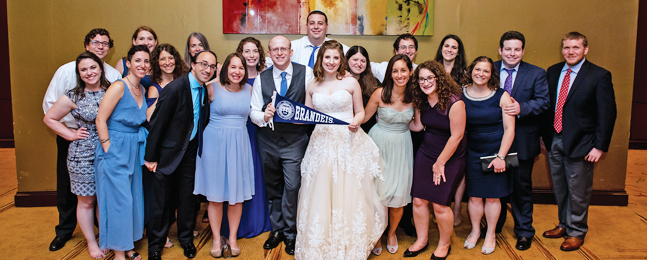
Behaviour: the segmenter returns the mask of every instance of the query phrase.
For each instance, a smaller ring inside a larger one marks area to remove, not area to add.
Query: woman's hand
[[[506,168],[506,161],[498,157],[497,157],[489,164],[488,168],[494,167],[494,172],[497,173],[505,172]]]
[[[442,178],[442,182],[446,182],[445,171],[445,165],[442,165],[437,162],[433,164],[432,169],[433,173],[433,177],[434,185],[440,185],[441,181],[441,177]]]
[[[104,151],[104,153],[108,153],[107,152],[110,146],[110,140],[106,140],[108,141],[101,143],[102,147]]]
[[[350,123],[348,127],[351,132],[357,132],[359,128],[358,124],[354,122]]]
[[[71,141],[87,139],[85,138],[89,137],[89,133],[85,127],[82,127],[76,130],[72,130],[73,132],[73,136],[69,139],[66,141]]]

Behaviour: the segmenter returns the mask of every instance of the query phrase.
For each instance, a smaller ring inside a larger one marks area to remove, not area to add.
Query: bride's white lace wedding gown
[[[375,243],[381,236],[386,226],[386,209],[380,202],[381,198],[378,194],[378,186],[383,187],[384,182],[379,165],[380,155],[379,149],[369,136],[361,128],[353,134],[346,125],[317,125],[312,135],[301,165],[301,187],[299,195],[295,259],[337,259],[342,260],[367,259]],[[340,90],[328,95],[315,92],[311,98],[315,109],[346,122],[351,122],[353,117],[353,106],[352,95],[345,90]]]

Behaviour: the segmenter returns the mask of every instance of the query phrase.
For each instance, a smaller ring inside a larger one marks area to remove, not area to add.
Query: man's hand
[[[512,102],[513,103],[504,106],[503,109],[504,113],[510,116],[516,116],[520,114],[520,106],[518,102],[512,97],[510,97]]]
[[[268,120],[273,117],[275,112],[275,108],[272,103],[269,103],[266,107],[264,114],[264,121],[266,122],[270,121]]]
[[[151,162],[145,161],[145,166],[152,172],[156,172],[157,164],[157,162]]]
[[[603,153],[604,152],[600,150],[595,148],[591,148],[593,149],[583,158],[587,161],[592,162],[598,162],[598,161]]]

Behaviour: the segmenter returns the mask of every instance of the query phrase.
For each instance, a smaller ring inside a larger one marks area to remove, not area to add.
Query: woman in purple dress
[[[453,231],[454,216],[450,206],[455,192],[463,177],[464,172],[466,143],[463,137],[465,131],[466,121],[465,105],[461,98],[460,88],[445,71],[442,65],[435,61],[426,61],[418,66],[413,75],[414,83],[414,102],[415,110],[414,119],[410,124],[410,130],[415,131],[424,131],[424,139],[416,156],[414,166],[412,191],[413,201],[413,213],[417,236],[416,242],[404,253],[404,257],[414,257],[426,249],[428,245],[429,203],[432,203],[438,226],[440,239],[431,259],[445,259],[450,252],[450,238]]]

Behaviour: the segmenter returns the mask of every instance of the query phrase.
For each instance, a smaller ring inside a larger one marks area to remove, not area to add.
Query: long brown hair
[[[265,52],[260,41],[257,39],[253,37],[248,37],[241,40],[237,48],[236,53],[243,54],[243,48],[245,44],[249,42],[254,44],[257,48],[259,53],[259,60],[256,66],[256,69],[258,73],[262,72],[266,67],[265,62]]]
[[[391,97],[392,99],[392,91],[394,87],[394,82],[392,77],[392,73],[393,67],[395,62],[402,60],[406,63],[410,71],[412,70],[412,63],[408,56],[403,54],[397,54],[391,58],[388,64],[385,75],[384,80],[382,83],[382,94],[381,99],[385,104],[389,104],[393,103]],[[403,103],[410,103],[413,101],[412,84],[410,76],[407,82],[404,93]]]
[[[150,58],[151,68],[151,76],[154,82],[159,84],[162,79],[162,73],[159,62],[159,57],[162,51],[166,51],[174,57],[175,63],[175,67],[172,73],[174,79],[178,78],[188,71],[188,68],[182,59],[179,52],[171,44],[164,43],[156,47],[151,54],[151,60]]]
[[[461,96],[461,87],[454,81],[450,75],[445,72],[443,65],[436,61],[432,60],[428,60],[417,66],[412,79],[414,97],[413,101],[414,107],[423,110],[424,105],[427,101],[427,95],[420,89],[419,78],[419,74],[422,69],[426,69],[434,74],[436,83],[436,88],[435,92],[437,93],[438,97],[437,109],[442,111],[448,109],[452,94],[453,95]]]
[[[330,40],[323,43],[319,50],[315,64],[314,63],[313,73],[315,77],[315,82],[322,82],[324,79],[324,70],[322,64],[325,51],[330,49],[337,50],[339,54],[340,58],[340,64],[336,74],[336,78],[340,80],[344,78],[343,77],[347,69],[347,63],[346,58],[343,54],[343,49],[342,45],[338,42],[334,40]]]
[[[78,67],[79,63],[84,59],[91,59],[95,61],[98,65],[101,71],[99,80],[100,84],[100,88],[106,89],[110,86],[110,82],[106,79],[105,74],[104,65],[102,61],[92,52],[85,51],[77,56],[75,66],[76,81],[76,85],[71,91],[76,98],[72,101],[76,103],[79,100],[83,99],[85,96],[85,90],[86,84],[82,79]]]
[[[486,56],[479,56],[471,63],[465,76],[463,82],[464,85],[469,85],[473,83],[472,74],[475,66],[480,62],[486,62],[490,64],[491,68],[491,73],[490,78],[487,83],[487,87],[492,90],[497,90],[500,86],[499,77],[499,73],[495,69],[492,59]]]
[[[360,53],[366,60],[366,68],[361,74],[360,72],[358,81],[360,85],[363,95],[370,97],[376,89],[378,84],[377,80],[372,73],[368,53],[364,47],[358,45],[350,47],[346,54],[347,66],[348,68],[348,62],[353,55]],[[349,70],[352,73],[353,72]]]

